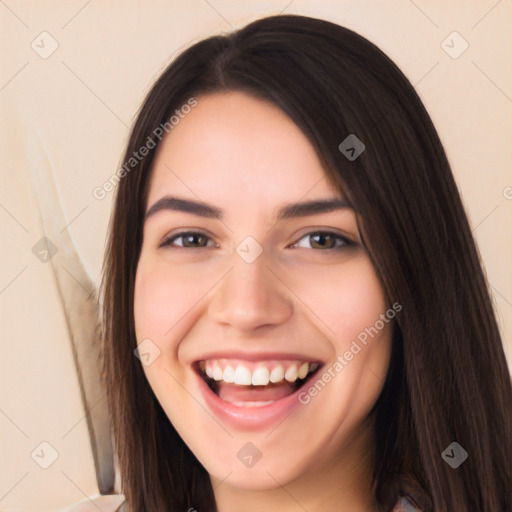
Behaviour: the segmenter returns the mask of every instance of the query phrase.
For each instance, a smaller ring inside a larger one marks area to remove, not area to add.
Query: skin
[[[357,512],[377,510],[370,482],[374,445],[373,417],[368,414],[380,394],[390,357],[392,323],[388,323],[307,405],[300,405],[281,423],[263,431],[232,427],[212,416],[198,388],[197,378],[191,364],[212,348],[229,351],[291,352],[315,357],[330,367],[363,330],[373,325],[389,307],[380,280],[364,248],[360,244],[356,214],[349,208],[276,222],[274,214],[284,203],[342,197],[328,182],[314,149],[300,130],[278,107],[235,91],[199,97],[197,106],[169,133],[158,148],[149,187],[147,210],[166,194],[207,202],[225,210],[223,221],[180,211],[160,210],[147,218],[135,285],[134,313],[138,343],[148,338],[160,349],[160,355],[143,370],[156,396],[178,433],[209,472],[220,512],[275,510],[285,512],[339,510]],[[241,258],[234,249],[249,235],[261,245],[263,252],[252,264]],[[238,450],[250,440],[262,454],[261,460],[249,469],[237,457]],[[308,235],[322,230],[345,236],[355,243],[333,251],[343,241],[335,237],[324,242]],[[188,230],[201,230],[208,238],[176,238],[173,245],[161,246],[166,237]]]

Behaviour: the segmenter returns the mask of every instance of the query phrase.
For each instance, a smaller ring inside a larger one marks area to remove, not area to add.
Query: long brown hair
[[[260,19],[231,34],[211,37],[191,46],[170,64],[150,90],[138,114],[125,152],[125,162],[151,138],[160,143],[154,129],[168,122],[173,113],[193,97],[219,91],[238,90],[276,104],[300,127],[316,150],[331,183],[348,196],[357,213],[363,238],[390,300],[403,306],[394,332],[391,361],[383,390],[374,407],[376,422],[376,449],[374,479],[377,500],[383,512],[391,510],[400,493],[410,493],[425,511],[511,511],[511,420],[512,393],[510,377],[480,258],[444,150],[430,118],[416,92],[397,66],[373,44],[355,32],[326,21],[301,16],[283,15]],[[217,510],[208,474],[180,438],[153,394],[134,351],[136,344],[133,310],[134,281],[142,240],[142,228],[148,185],[155,148],[122,177],[118,185],[105,258],[102,291],[104,305],[103,324],[102,369],[108,397],[121,481],[128,512],[183,511],[192,507],[203,512]],[[470,455],[456,470],[449,466],[441,454],[452,442],[458,442]],[[365,145],[365,151],[352,162],[337,148],[349,134],[355,134]]]

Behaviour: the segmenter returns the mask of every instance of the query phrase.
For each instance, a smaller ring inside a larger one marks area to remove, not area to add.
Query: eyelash
[[[327,235],[342,242],[342,244],[335,247],[323,249],[316,249],[322,251],[340,251],[349,247],[356,245],[356,243],[344,236],[331,231],[317,230],[319,231],[312,231],[303,235],[298,241],[292,244],[292,247],[296,247],[299,242],[305,238],[315,235]],[[163,240],[160,247],[166,247],[182,249],[189,249],[193,250],[198,249],[207,248],[207,246],[193,247],[186,247],[173,245],[173,242],[188,235],[197,235],[205,237],[209,240],[212,240],[207,234],[200,231],[183,231],[168,237]],[[314,249],[312,246],[311,249]]]

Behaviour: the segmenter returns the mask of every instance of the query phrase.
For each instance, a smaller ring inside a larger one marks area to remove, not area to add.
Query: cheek
[[[184,274],[175,267],[163,263],[155,258],[141,254],[135,278],[134,303],[134,315],[136,339],[138,344],[148,339],[159,349],[158,355],[151,364],[143,365],[143,370],[150,385],[159,400],[172,394],[179,403],[180,389],[176,385],[169,372],[174,376],[181,379],[178,357],[179,332],[180,322],[192,308],[195,302],[190,283],[194,282],[192,277]],[[167,415],[171,418],[171,411],[166,410]],[[153,354],[157,353],[155,348],[151,348]],[[189,287],[183,285],[188,281]],[[165,407],[165,399],[161,403]]]
[[[139,264],[137,271],[135,283],[134,302],[134,315],[137,340],[139,341],[143,338],[153,338],[169,329],[170,325],[167,325],[167,314],[165,306],[169,300],[172,300],[173,288],[167,285],[167,279],[163,279],[160,273],[153,267],[142,260]]]
[[[169,332],[186,314],[200,298],[200,287],[192,285],[197,282],[197,276],[192,275],[188,272],[171,265],[167,265],[152,258],[141,257],[137,270],[135,282],[134,305],[134,313],[136,334],[138,340],[146,337],[164,340]]]
[[[313,315],[322,322],[315,320],[316,324],[321,326],[327,338],[333,340],[337,351],[341,350],[362,332],[373,325],[388,308],[384,291],[374,267],[366,255],[362,254],[332,269],[319,268],[315,269],[309,269],[305,278],[305,273],[297,273],[293,287],[297,294],[307,305]]]
[[[366,329],[374,325],[387,308],[384,291],[373,267],[368,260],[359,261],[351,273],[349,269],[333,281],[333,287],[338,290],[338,304],[329,311],[334,325],[334,330],[341,335],[341,341],[355,338]]]

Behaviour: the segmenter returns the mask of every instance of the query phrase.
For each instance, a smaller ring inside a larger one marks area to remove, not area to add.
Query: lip
[[[256,361],[279,360],[292,360],[304,362],[317,362],[321,365],[325,363],[314,356],[307,357],[302,354],[278,352],[239,352],[227,351],[223,352],[217,351],[207,353],[197,358],[194,363],[195,365],[200,361],[206,360],[223,359],[239,359],[253,362]]]
[[[298,399],[299,393],[304,390],[304,385],[299,388],[289,395],[268,405],[251,407],[240,407],[223,400],[214,393],[196,370],[191,368],[198,382],[199,389],[208,408],[218,420],[237,429],[248,430],[260,430],[267,429],[281,422],[297,408],[303,406]],[[265,357],[260,353],[254,355],[254,360],[279,359],[316,360],[314,359],[306,359],[302,356],[288,353],[280,356],[274,353]],[[235,353],[223,354],[217,353],[213,355],[208,355],[203,358],[235,358]],[[319,361],[320,365],[315,374],[322,369],[323,363]],[[241,354],[237,354],[236,358],[240,358]],[[244,358],[249,360],[246,353]]]

